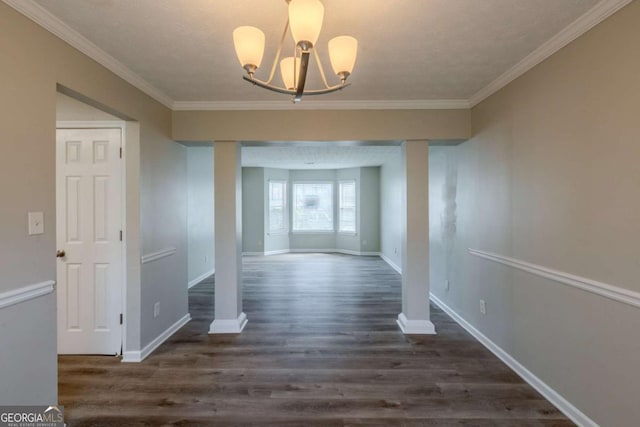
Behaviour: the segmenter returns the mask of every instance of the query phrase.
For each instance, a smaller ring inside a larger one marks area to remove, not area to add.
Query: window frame
[[[336,232],[336,213],[335,211],[336,205],[335,194],[336,196],[335,187],[335,181],[331,180],[300,180],[298,181],[293,181],[291,185],[291,233],[296,234],[330,234]],[[295,220],[296,194],[295,189],[296,185],[312,185],[315,184],[329,184],[331,187],[331,195],[330,199],[331,203],[331,230],[305,230],[295,229]]]
[[[337,232],[340,234],[353,236],[357,235],[358,229],[358,183],[356,179],[347,179],[343,180],[339,180],[338,183],[337,206],[338,220]],[[354,230],[344,230],[341,228],[342,224],[342,192],[343,184],[353,184],[354,192],[354,203],[353,207],[354,211]]]
[[[268,231],[269,235],[277,235],[288,234],[289,230],[289,215],[288,190],[288,184],[287,180],[268,180],[268,192],[267,203],[268,207],[267,212],[267,219]],[[271,227],[271,196],[272,184],[282,184],[283,188],[283,224],[282,228],[273,230]]]

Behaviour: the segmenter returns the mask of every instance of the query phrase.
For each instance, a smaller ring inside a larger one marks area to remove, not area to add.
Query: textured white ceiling
[[[318,144],[305,143],[297,145],[270,147],[242,147],[242,166],[249,167],[263,167],[287,169],[337,169],[354,167],[375,166],[381,165],[390,158],[398,154],[400,149],[398,146],[344,146],[334,143]]]
[[[491,82],[594,6],[598,0],[325,0],[325,23],[318,44],[325,68],[329,73],[330,65],[326,56],[326,43],[331,37],[345,33],[355,36],[360,42],[358,62],[351,79],[352,86],[338,93],[323,96],[327,100],[414,100],[467,99]],[[232,30],[239,25],[256,25],[265,32],[267,39],[265,58],[259,77],[266,78],[286,17],[285,0],[38,0],[39,4],[176,101],[260,101],[281,100],[285,97],[254,87],[241,79],[242,72],[233,48]],[[318,81],[311,75],[309,86]]]

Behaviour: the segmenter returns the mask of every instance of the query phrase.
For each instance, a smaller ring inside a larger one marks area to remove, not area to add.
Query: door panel
[[[57,238],[58,250],[64,250],[66,255],[58,260],[58,353],[63,354],[115,354],[120,352],[122,336],[121,326],[119,321],[122,305],[122,244],[120,240],[121,220],[121,161],[119,154],[121,143],[121,131],[117,129],[58,129],[57,134],[56,194],[57,200]]]

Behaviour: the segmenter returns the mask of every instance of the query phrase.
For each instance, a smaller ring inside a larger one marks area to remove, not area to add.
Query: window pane
[[[346,182],[340,182],[339,187],[339,231],[344,232],[356,232],[356,188],[355,181],[350,181]]]
[[[286,182],[282,181],[269,181],[269,228],[271,232],[282,232],[286,231]]]
[[[293,187],[294,194],[293,225],[293,231],[333,231],[333,183],[295,183]]]

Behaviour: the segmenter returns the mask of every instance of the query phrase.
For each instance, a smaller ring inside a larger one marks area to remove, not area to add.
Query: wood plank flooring
[[[277,256],[244,258],[244,309],[250,321],[241,335],[207,335],[213,316],[213,279],[209,279],[189,292],[190,312],[193,319],[141,364],[122,364],[116,357],[88,356],[59,356],[59,396],[69,426],[409,426],[573,426],[568,419],[440,310],[432,306],[432,317],[439,334],[435,336],[403,336],[395,322],[400,309],[400,276],[379,258],[326,254],[294,254]]]

